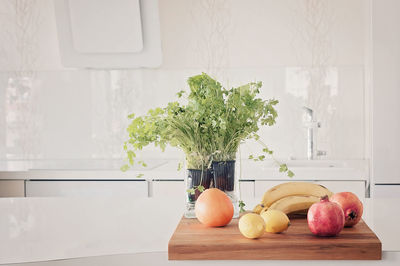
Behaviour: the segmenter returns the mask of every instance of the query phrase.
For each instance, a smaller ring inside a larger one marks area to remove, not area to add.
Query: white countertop
[[[49,265],[80,265],[79,260],[85,261],[84,257],[91,257],[87,263],[82,265],[93,265],[102,255],[105,260],[113,258],[124,263],[130,262],[136,265],[131,259],[143,260],[146,256],[152,260],[159,259],[158,263],[167,264],[166,255],[168,241],[183,213],[183,200],[147,198],[143,199],[120,198],[4,198],[0,200],[0,264],[65,259],[72,259],[59,264],[45,264]],[[397,239],[400,235],[400,217],[397,213],[400,199],[367,199],[365,205],[364,220],[376,233],[382,242],[384,253],[383,257],[400,264],[400,243]],[[254,200],[247,202],[248,206],[255,204]],[[74,262],[77,264],[68,264],[67,261]],[[227,264],[225,261],[217,264]],[[251,262],[257,265],[261,262]],[[395,252],[395,255],[387,252]]]
[[[367,261],[363,260],[357,261],[339,261],[335,260],[327,261],[294,260],[288,261],[267,260],[253,261],[203,261],[168,261],[168,254],[165,252],[152,252],[150,253],[145,253],[125,254],[102,256],[90,257],[62,260],[30,263],[13,264],[9,266],[129,266],[144,265],[169,266],[173,265],[186,266],[202,265],[213,266],[222,266],[220,265],[233,266],[260,265],[265,266],[322,266],[367,266],[371,265],[388,266],[398,266],[400,261],[400,252],[383,252],[381,261]]]
[[[119,159],[111,160],[90,159],[84,160],[6,160],[0,161],[0,180],[71,180],[75,179],[96,180],[118,179],[123,180],[137,179],[138,174],[141,174],[141,179],[154,180],[183,180],[185,175],[185,170],[177,171],[179,159],[161,159],[149,158],[143,160],[149,165],[146,167],[137,166],[123,173],[120,168],[125,162]],[[279,160],[287,163],[289,167],[295,174],[294,180],[359,180],[368,181],[368,163],[364,160],[282,160]],[[278,172],[279,167],[272,161],[268,160],[261,162],[256,162],[249,160],[242,160],[241,166],[238,159],[237,163],[238,173],[242,172],[242,179],[251,180],[277,180],[281,181],[289,178],[283,173]]]

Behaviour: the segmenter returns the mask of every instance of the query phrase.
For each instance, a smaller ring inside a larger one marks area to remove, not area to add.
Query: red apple
[[[328,196],[322,197],[320,202],[313,204],[309,209],[307,215],[307,219],[309,228],[313,234],[320,236],[334,236],[340,233],[341,230],[343,229],[345,220],[344,215],[342,208],[338,204],[334,202],[330,202]]]
[[[360,220],[362,216],[363,212],[363,204],[355,194],[351,192],[341,192],[333,195],[330,199],[332,202],[336,202],[337,203],[342,207],[345,217],[345,225],[346,227],[350,227],[358,223]]]

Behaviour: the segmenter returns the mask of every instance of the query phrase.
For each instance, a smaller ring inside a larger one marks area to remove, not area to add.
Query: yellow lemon
[[[273,210],[268,210],[262,213],[261,216],[263,219],[265,223],[266,232],[275,233],[279,233],[284,231],[289,227],[290,223],[290,221],[287,215],[283,212],[279,210],[275,210],[271,209]]]
[[[265,224],[263,219],[260,215],[253,213],[249,213],[244,215],[240,218],[238,225],[239,229],[243,236],[247,237],[248,238],[257,238],[263,235],[265,230]]]

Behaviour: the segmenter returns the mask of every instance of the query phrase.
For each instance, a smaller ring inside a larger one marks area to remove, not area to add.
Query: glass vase
[[[239,184],[237,178],[235,174],[236,171],[235,166],[235,160],[229,161],[213,161],[212,163],[213,183],[214,187],[219,189],[226,193],[231,200],[234,207],[234,214],[233,218],[239,217]]]
[[[210,169],[205,170],[193,169],[187,169],[186,185],[186,189],[189,190],[197,187],[201,185],[206,189],[212,187],[213,177],[212,173]],[[184,216],[187,218],[196,218],[195,213],[195,203],[201,192],[198,190],[196,188],[194,193],[186,191],[185,194],[186,202],[186,206]]]

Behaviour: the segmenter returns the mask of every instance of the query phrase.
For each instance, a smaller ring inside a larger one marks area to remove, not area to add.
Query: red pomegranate
[[[345,225],[343,226],[349,227],[353,226],[359,222],[362,216],[363,212],[363,204],[355,194],[351,192],[341,192],[333,195],[330,199],[332,202],[336,202],[337,203],[342,207],[345,217]]]
[[[334,236],[340,233],[344,226],[345,219],[344,218],[344,214],[342,208],[336,203],[329,201],[328,196],[322,197],[320,202],[314,204],[310,207],[308,211],[307,218],[309,228],[313,234],[320,236]]]

